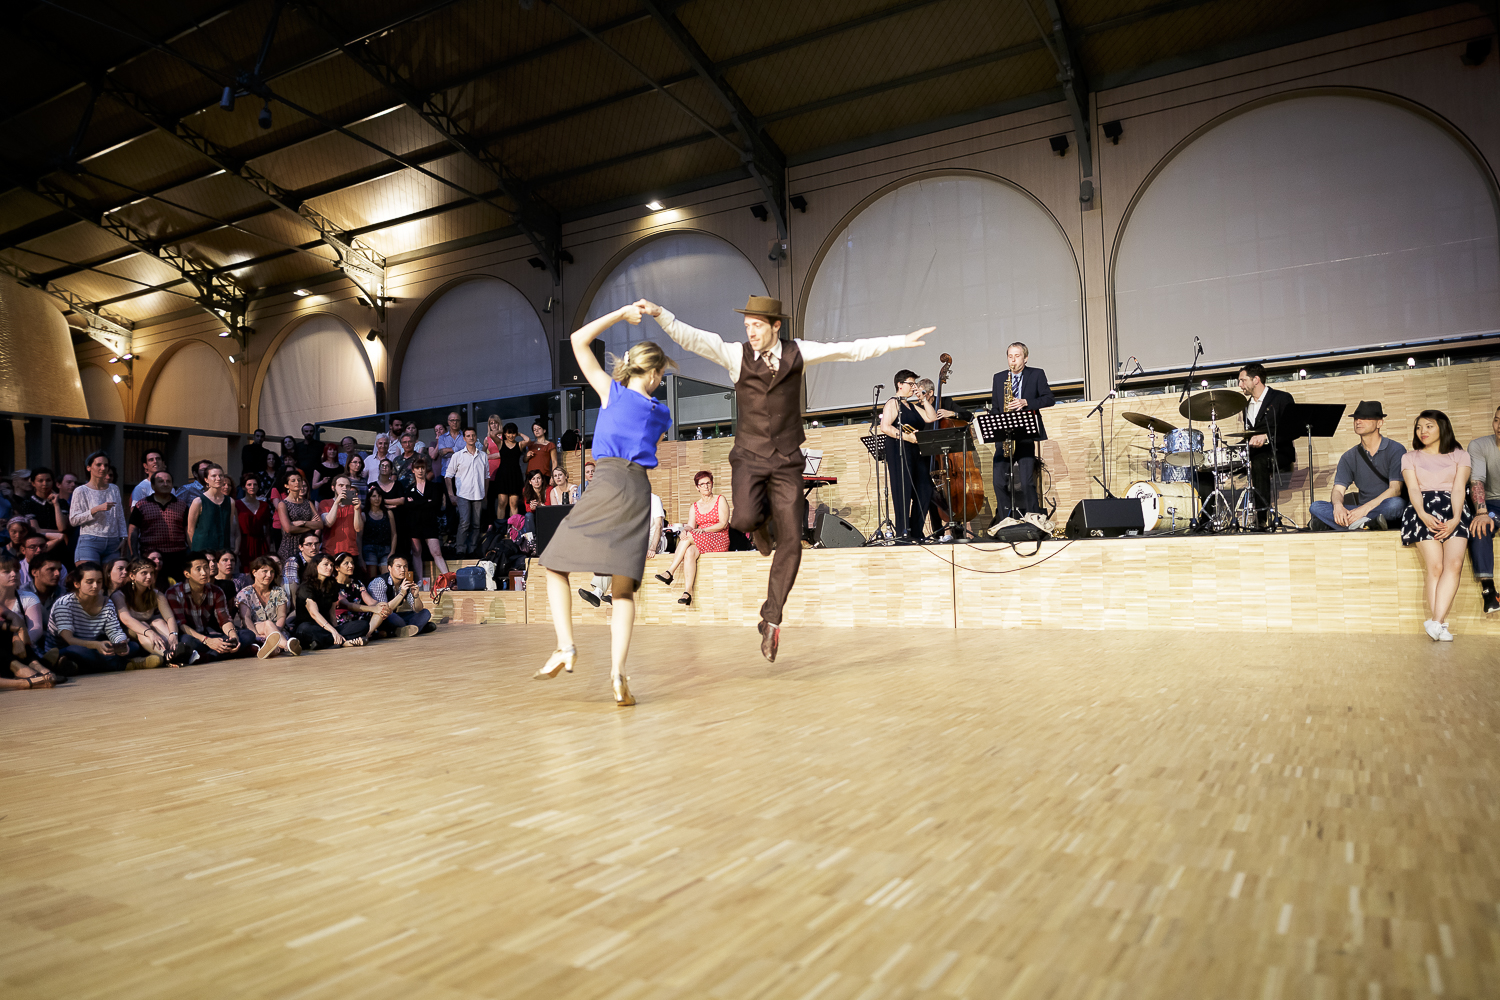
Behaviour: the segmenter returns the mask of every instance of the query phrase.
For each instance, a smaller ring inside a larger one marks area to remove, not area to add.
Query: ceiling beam
[[[776,222],[779,238],[786,239],[788,232],[786,218],[786,155],[765,130],[761,123],[723,76],[723,72],[709,57],[681,21],[658,0],[643,0],[646,7],[729,114],[734,128],[747,143],[741,154],[743,165],[760,187]]]
[[[513,210],[492,201],[493,206],[508,212],[542,256],[556,284],[561,282],[561,223],[557,211],[541,199],[503,162],[452,117],[442,94],[426,94],[411,84],[401,72],[381,59],[365,44],[352,45],[339,43],[340,50],[370,76],[396,95],[459,152],[494,175],[505,197],[516,206]],[[298,11],[331,38],[338,39],[343,33],[330,14],[313,0],[294,0]]]
[[[1030,0],[1019,0],[1036,24],[1042,39],[1058,68],[1057,79],[1062,88],[1072,121],[1075,141],[1078,151],[1081,178],[1078,198],[1086,211],[1094,206],[1092,134],[1090,122],[1090,101],[1087,80],[1078,61],[1070,30],[1056,0],[1044,0],[1050,20],[1050,40],[1047,29],[1037,17]]]
[[[75,313],[85,321],[85,333],[118,354],[133,352],[133,334],[131,321],[108,312],[98,304],[89,302],[65,288],[51,287],[33,274],[4,258],[0,258],[0,270],[29,287],[34,287],[57,300],[65,306],[65,313]]]

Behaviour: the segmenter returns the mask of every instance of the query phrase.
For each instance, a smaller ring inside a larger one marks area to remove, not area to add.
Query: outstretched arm
[[[587,324],[571,335],[572,348],[582,373],[601,398],[603,407],[608,405],[611,379],[602,369],[589,346],[604,330],[623,319],[632,325],[640,325],[642,311],[637,305],[631,304],[620,308]]]
[[[906,335],[860,339],[847,342],[829,343],[801,340],[796,341],[805,365],[835,361],[861,361],[880,356],[892,350],[924,346],[926,335],[934,331],[936,327],[926,327]]]

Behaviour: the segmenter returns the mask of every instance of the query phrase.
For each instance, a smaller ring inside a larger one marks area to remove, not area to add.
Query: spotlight
[[[113,364],[120,362],[120,358],[116,356],[111,356],[108,363]]]
[[[269,130],[272,126],[272,113],[268,100],[260,112],[258,118],[259,125],[264,130]]]
[[[1119,140],[1123,132],[1122,123],[1118,120],[1103,123],[1102,128],[1103,135],[1107,138],[1111,140],[1112,144],[1118,145]]]
[[[1463,65],[1475,67],[1483,64],[1490,53],[1492,46],[1492,38],[1488,37],[1470,40],[1466,45],[1463,53],[1460,58]]]
[[[1067,135],[1052,136],[1049,140],[1049,144],[1053,152],[1060,156],[1065,156],[1070,144],[1069,139]]]
[[[131,353],[126,353],[120,356],[121,360],[128,361],[132,360],[135,356]]]
[[[112,376],[112,381],[116,384],[120,384],[123,380],[122,375],[116,374]]]
[[[370,342],[376,341],[379,335],[380,331],[373,328],[366,334],[366,340]]]
[[[539,257],[531,257],[527,261],[534,269],[545,270],[546,266],[545,262]]]
[[[1301,369],[1298,374],[1299,380],[1305,380],[1307,377],[1307,373],[1306,369]]]
[[[1409,357],[1406,362],[1408,368],[1412,368],[1416,367],[1416,361],[1414,357]]]
[[[236,359],[234,355],[228,355],[228,361],[231,365],[236,363]]]
[[[1207,379],[1203,379],[1200,384],[1200,388],[1207,389],[1209,384]]]
[[[312,294],[309,289],[299,288],[294,290],[293,294],[299,297],[306,297]],[[227,336],[226,332],[223,336]]]
[[[769,217],[768,210],[764,204],[757,204],[750,209],[754,217],[763,222],[767,221]]]
[[[227,338],[230,336],[230,332],[227,329],[218,333],[218,337],[223,338]]]
[[[660,201],[653,199],[646,204],[646,207],[653,212],[662,210],[664,206]]]
[[[224,111],[233,112],[235,108],[236,97],[233,85],[228,85],[223,88],[220,102],[220,106]]]
[[[800,195],[790,196],[789,203],[792,208],[800,212],[805,213],[807,209],[807,202],[804,196]]]

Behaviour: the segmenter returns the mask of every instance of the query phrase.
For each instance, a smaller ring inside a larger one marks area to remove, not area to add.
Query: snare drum
[[[1203,451],[1204,432],[1183,428],[1177,428],[1165,435],[1164,452],[1168,455]],[[1165,460],[1161,465],[1160,478],[1165,483],[1191,483],[1194,477],[1194,470],[1191,465],[1179,466]]]
[[[1228,445],[1214,449],[1207,453],[1207,465],[1219,472],[1240,471],[1248,464],[1245,460],[1246,447],[1240,445]]]
[[[1138,500],[1142,506],[1144,527],[1147,533],[1174,530],[1189,527],[1198,514],[1199,506],[1192,484],[1176,482],[1163,483],[1145,482],[1136,482],[1127,490],[1126,498]]]

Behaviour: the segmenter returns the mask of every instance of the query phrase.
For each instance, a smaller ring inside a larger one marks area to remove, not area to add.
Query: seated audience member
[[[206,459],[201,459],[193,464],[192,477],[186,484],[175,491],[174,495],[186,504],[190,505],[195,498],[202,495],[207,489],[207,467],[216,464]]]
[[[218,465],[212,464],[202,472],[206,488],[202,494],[189,502],[186,529],[189,550],[197,551],[235,550],[238,544],[238,523],[234,511],[234,499],[230,496],[231,486],[227,473]]]
[[[477,444],[477,435],[474,427],[462,430],[457,449],[447,457],[445,481],[450,503],[457,508],[459,517],[455,548],[460,559],[471,557],[479,543],[486,499],[488,460]]]
[[[306,576],[298,584],[296,595],[298,620],[293,633],[305,649],[315,650],[346,646],[363,646],[366,621],[348,621],[342,626],[335,626],[334,620],[341,596],[335,577],[333,558],[326,553],[318,553],[305,567]]]
[[[547,494],[550,490],[546,487],[547,475],[538,469],[528,473],[527,480],[521,494],[523,510],[525,514],[523,534],[535,533],[535,512],[538,507],[548,505]]]
[[[570,484],[569,475],[565,467],[560,464],[552,471],[551,482],[547,494],[547,505],[551,506],[562,505],[570,505],[577,502],[579,493],[578,488]]]
[[[336,477],[343,474],[343,468],[337,458],[337,445],[330,442],[323,445],[323,453],[320,461],[313,471],[311,483],[311,495],[314,502],[319,503],[332,497],[332,485]]]
[[[158,473],[167,471],[167,462],[163,453],[155,449],[149,449],[143,457],[142,466],[144,476],[134,488],[131,495],[131,502],[132,506],[151,494],[154,488],[153,477]]]
[[[1457,589],[1469,532],[1470,514],[1463,502],[1472,464],[1469,454],[1457,444],[1448,416],[1439,410],[1424,410],[1416,418],[1412,448],[1402,458],[1401,468],[1412,502],[1403,516],[1402,544],[1416,546],[1424,564],[1425,581],[1424,594],[1429,618],[1424,623],[1425,632],[1435,641],[1453,641],[1446,622]]]
[[[406,502],[402,507],[403,515],[402,533],[410,539],[414,558],[419,566],[425,550],[431,555],[437,575],[445,574],[448,570],[442,555],[439,538],[438,518],[445,494],[442,488],[430,480],[430,463],[426,457],[418,456],[412,463],[413,482],[405,492]]]
[[[56,490],[54,473],[49,468],[39,467],[31,471],[30,479],[32,494],[26,498],[20,509],[30,517],[33,528],[43,534],[48,549],[57,549],[66,545],[68,538],[68,506]]]
[[[189,552],[185,562],[185,580],[167,590],[168,603],[181,631],[179,642],[198,654],[201,662],[214,662],[248,655],[255,651],[255,637],[250,632],[242,636],[235,627],[223,591],[211,582],[210,557],[205,552]]]
[[[91,562],[101,565],[104,560],[118,556],[122,547],[128,540],[125,511],[118,486],[107,482],[109,463],[107,455],[101,451],[89,455],[86,465],[90,476],[89,484],[76,487],[70,506],[69,522],[80,530],[74,552],[76,563]]]
[[[386,571],[390,556],[398,541],[398,534],[394,526],[394,517],[386,511],[384,495],[380,489],[372,488],[369,492],[369,509],[364,515],[364,523],[360,538],[363,562],[368,572],[377,575]],[[384,464],[389,464],[387,459]]]
[[[243,446],[241,453],[241,472],[259,474],[265,470],[267,465],[267,458],[272,454],[264,445],[266,435],[263,429],[257,428],[254,432],[250,443]]]
[[[106,562],[103,567],[105,576],[105,594],[111,596],[129,579],[129,560],[117,557]]]
[[[21,546],[20,573],[20,586],[24,589],[32,589],[32,577],[30,571],[31,564],[42,554],[55,555],[60,562],[65,558],[61,549],[46,550],[45,541],[41,535],[33,533],[23,539]],[[61,573],[61,578],[65,578],[67,574],[65,567]]]
[[[1500,611],[1500,601],[1494,581],[1494,539],[1497,514],[1500,510],[1500,407],[1492,416],[1492,434],[1474,439],[1467,448],[1472,460],[1470,496],[1475,512],[1470,528],[1469,551],[1473,573],[1481,588],[1484,614],[1490,615]]]
[[[247,473],[241,476],[240,483],[244,496],[233,501],[239,541],[236,553],[242,565],[247,566],[255,559],[271,551],[269,532],[273,510],[272,504],[262,494],[262,479],[255,474]]]
[[[418,580],[412,572],[407,557],[398,553],[392,556],[389,563],[389,572],[372,580],[368,588],[369,593],[377,603],[386,605],[390,610],[388,622],[398,628],[414,626],[422,633],[435,631],[436,626],[432,621],[432,612],[424,606]]]
[[[22,564],[22,574],[30,579],[22,584],[23,588],[37,596],[44,623],[57,601],[66,591],[63,581],[65,577],[65,568],[60,557],[51,553],[42,553]],[[46,652],[47,641],[45,629],[41,636],[33,636],[33,642],[41,651]]]
[[[188,505],[173,495],[173,481],[170,473],[163,471],[152,475],[152,492],[136,504],[130,512],[128,523],[131,550],[139,552],[148,549],[160,552],[162,560],[160,580],[181,580],[183,558],[188,550],[186,532]]]
[[[178,642],[179,630],[166,596],[155,587],[157,567],[148,560],[136,559],[129,563],[127,581],[110,596],[122,625],[133,640],[148,653],[163,657],[170,665],[179,666],[190,660],[190,650]]]
[[[22,543],[25,538],[34,533],[29,518],[23,514],[15,514],[6,522],[7,536],[6,544],[0,550],[0,554],[5,554],[18,559],[22,557]]]
[[[364,527],[363,505],[354,489],[347,474],[340,472],[333,481],[330,497],[318,505],[323,527],[322,536],[325,550],[334,553],[345,552],[357,554],[360,550],[360,534]]]
[[[340,626],[352,620],[363,621],[366,626],[365,636],[369,639],[388,637],[396,633],[399,627],[389,622],[390,607],[375,600],[364,587],[357,573],[357,563],[351,553],[341,552],[334,555],[335,581],[341,594],[335,609],[335,625]],[[402,633],[402,637],[415,636],[417,629]]]
[[[238,592],[250,581],[237,571],[237,559],[235,553],[226,549],[209,551],[211,584],[220,589],[233,615]]]
[[[700,495],[689,508],[685,543],[678,546],[674,560],[665,574],[656,574],[655,579],[670,587],[680,567],[684,569],[683,596],[677,600],[679,604],[691,605],[700,554],[704,552],[716,553],[729,551],[729,513],[727,500],[713,491],[714,480],[711,472],[704,470],[694,474],[694,484]]]
[[[27,636],[26,627],[9,611],[0,613],[0,642],[8,651],[3,660],[4,667],[0,671],[0,690],[15,689],[49,688],[66,681],[66,678],[53,673],[38,656],[37,651]]]
[[[20,582],[20,561],[7,554],[0,556],[0,611],[14,616],[24,629],[28,643],[37,648],[45,629],[45,611],[38,596],[30,590],[22,590]]]
[[[297,586],[311,572],[308,568],[320,551],[321,541],[318,533],[311,533],[298,536],[298,544],[291,557],[282,565],[283,589],[287,592],[289,601],[294,599]],[[290,609],[289,613],[293,618],[297,617],[295,604],[289,604]]]
[[[104,593],[105,582],[102,568],[97,562],[85,561],[78,564],[68,580],[68,591],[53,605],[48,622],[49,645],[58,650],[56,672],[69,676],[159,666],[163,662],[159,656],[143,655],[140,647],[132,644],[119,619],[114,606]]]
[[[240,590],[236,596],[235,605],[239,613],[241,629],[252,633],[260,645],[258,655],[262,658],[273,656],[284,650],[295,657],[301,653],[301,643],[290,634],[287,622],[288,602],[285,592],[279,585],[279,568],[274,557],[262,555],[250,563],[251,583]]]

